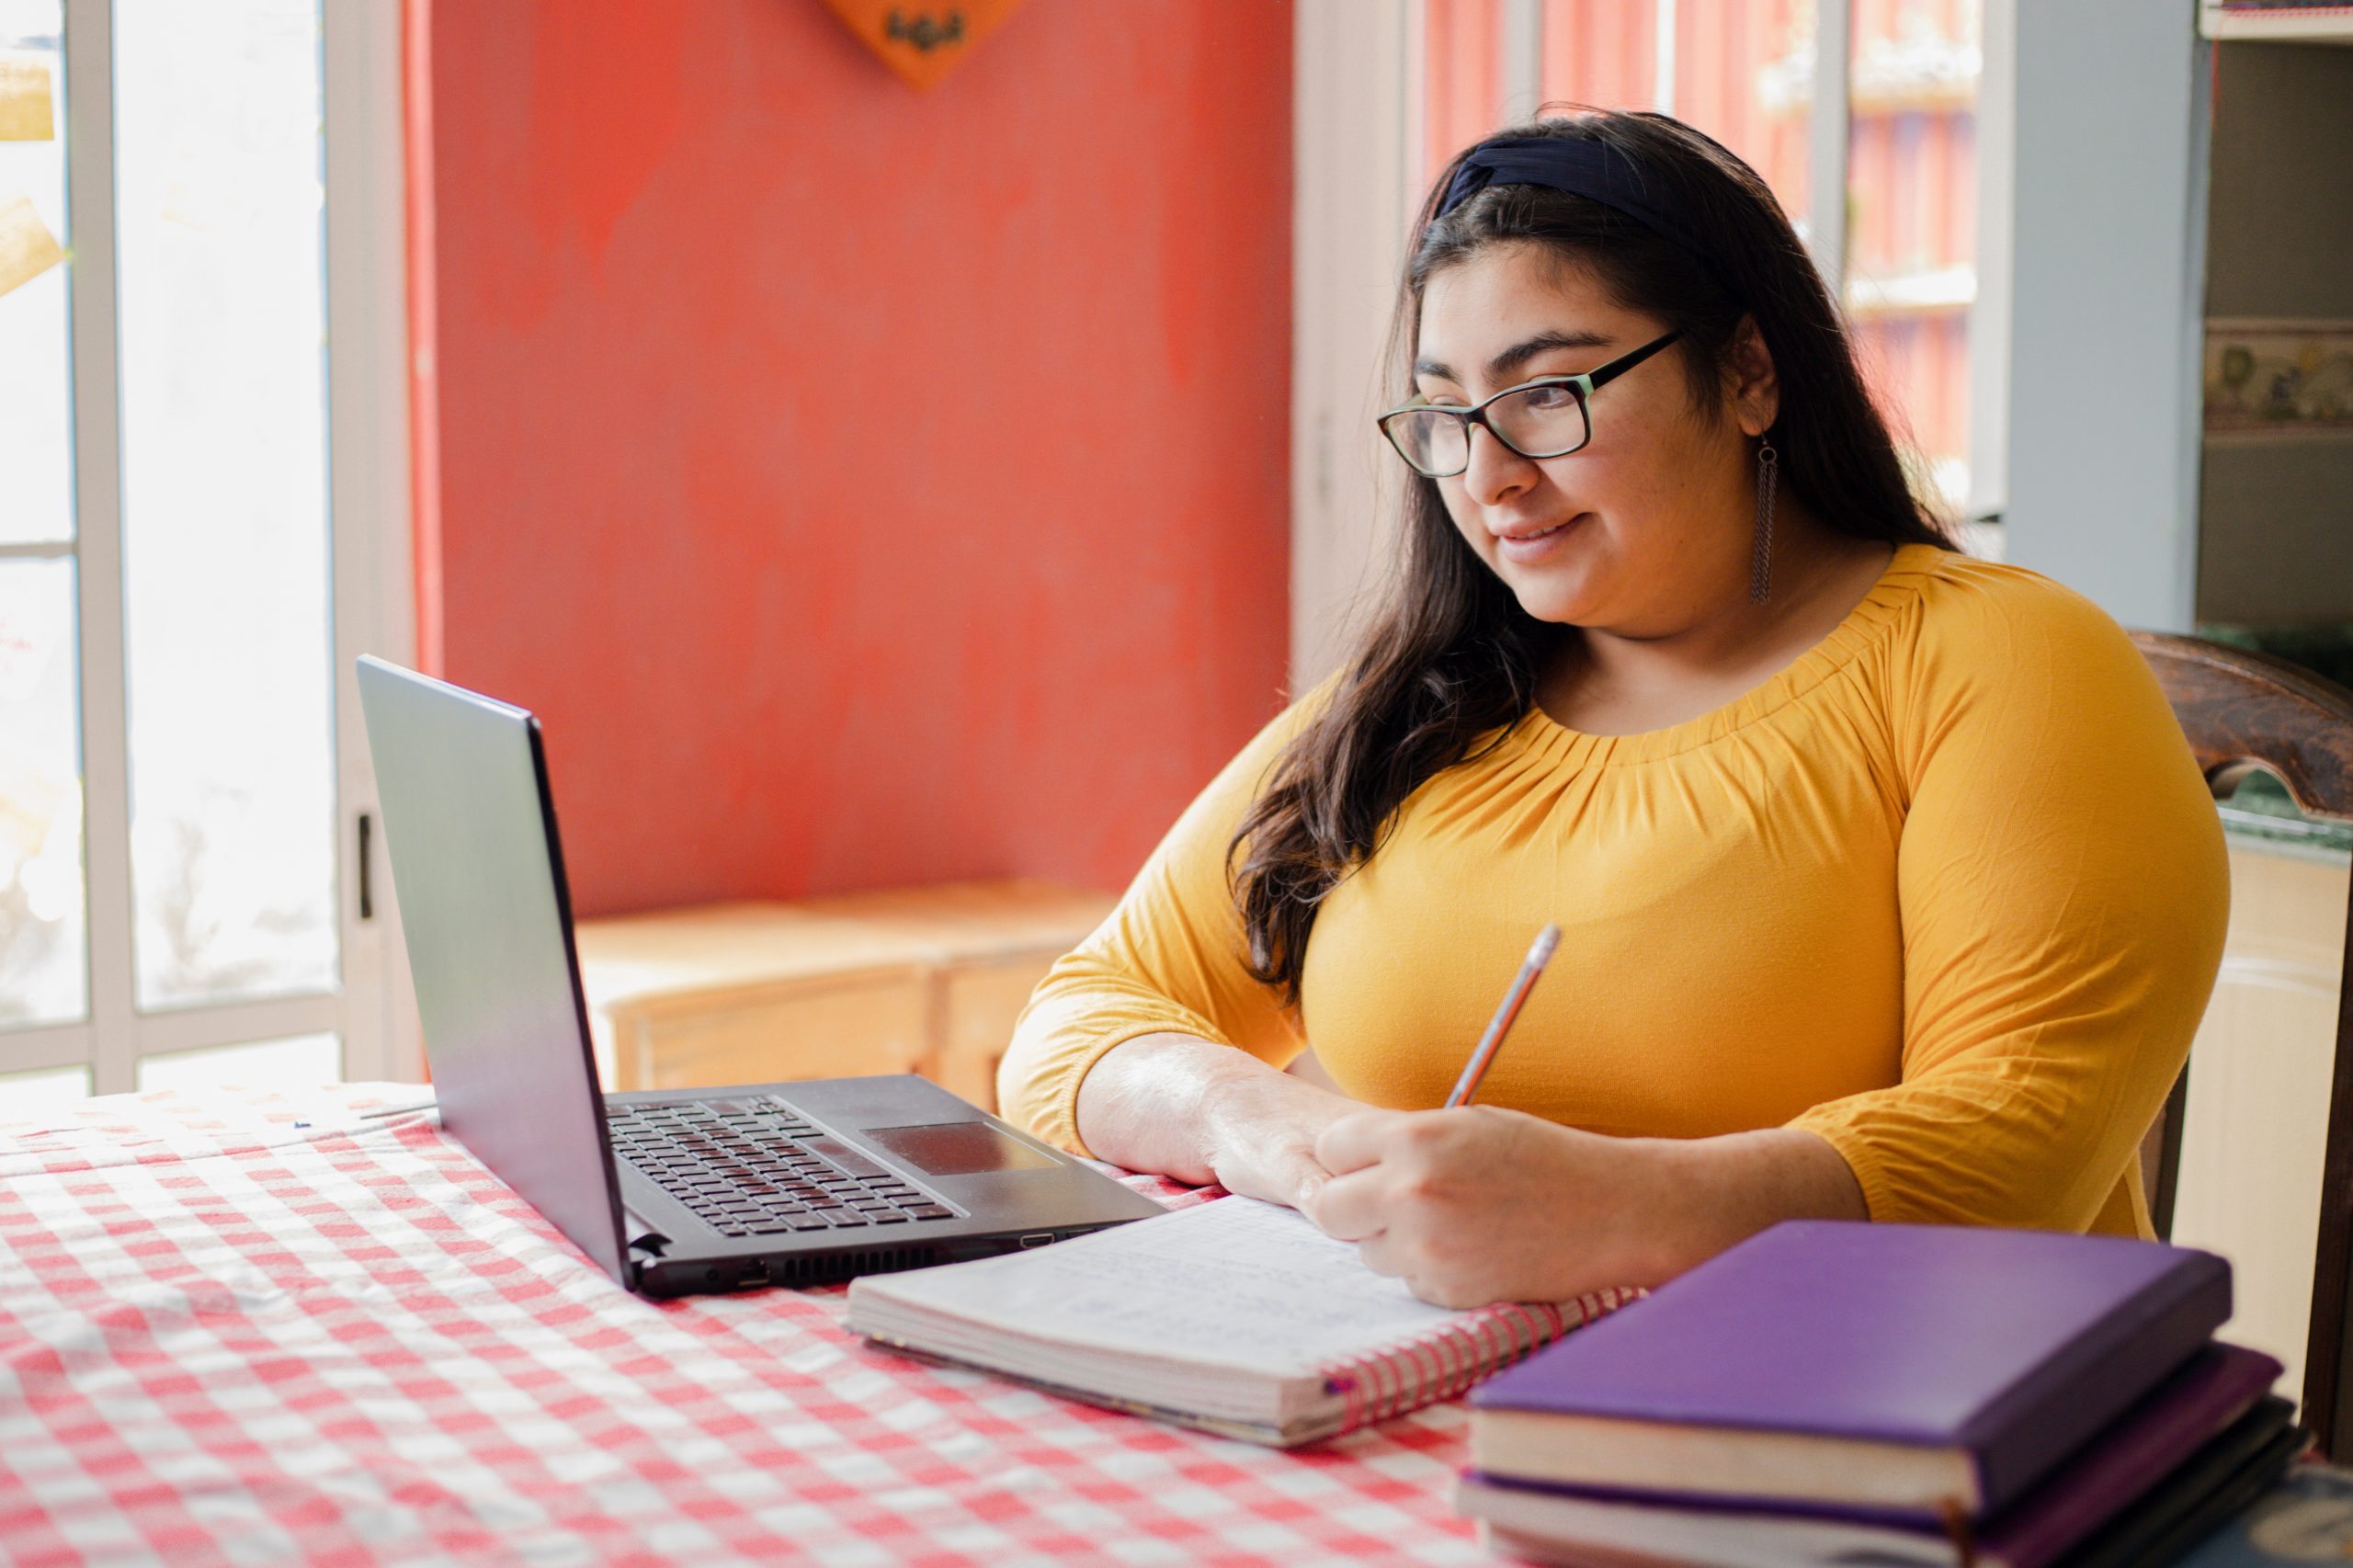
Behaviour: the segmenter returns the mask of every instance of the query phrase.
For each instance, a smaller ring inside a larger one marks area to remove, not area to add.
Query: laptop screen
[[[443,1127],[612,1276],[629,1284],[620,1204],[573,951],[568,895],[537,722],[529,712],[364,656],[357,672],[401,919]]]

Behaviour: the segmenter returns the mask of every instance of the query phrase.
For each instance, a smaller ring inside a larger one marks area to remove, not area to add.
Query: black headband
[[[1680,220],[1671,193],[1649,176],[1641,165],[1615,147],[1600,142],[1563,137],[1537,137],[1491,142],[1468,154],[1458,168],[1437,211],[1441,217],[1491,185],[1538,185],[1591,199],[1637,221],[1713,269],[1712,258]]]

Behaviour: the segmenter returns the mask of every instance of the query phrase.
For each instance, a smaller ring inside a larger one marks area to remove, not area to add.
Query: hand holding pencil
[[[1307,1208],[1325,1233],[1358,1244],[1360,1257],[1377,1272],[1402,1276],[1423,1299],[1455,1307],[1513,1299],[1548,1299],[1554,1277],[1571,1282],[1590,1261],[1605,1263],[1617,1247],[1605,1241],[1589,1261],[1586,1250],[1629,1221],[1623,1142],[1553,1124],[1518,1111],[1472,1102],[1562,938],[1559,926],[1547,924],[1538,934],[1439,1109],[1367,1110],[1331,1124],[1317,1140],[1316,1155],[1332,1175]]]

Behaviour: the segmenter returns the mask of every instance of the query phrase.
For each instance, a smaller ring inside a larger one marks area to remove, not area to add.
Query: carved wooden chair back
[[[2276,776],[2307,816],[2353,822],[2353,693],[2282,659],[2190,637],[2135,631],[2132,639],[2153,668],[2211,786],[2219,797],[2228,795],[2249,772],[2259,768]],[[2325,1453],[2353,1456],[2353,1410],[2341,1396],[2349,1349],[2348,1285],[2353,1283],[2353,986],[2341,982],[2304,1376],[2302,1421]],[[2156,1152],[2149,1202],[2159,1236],[2170,1236],[2177,1182],[2187,1076],[2184,1071],[2151,1138]],[[2353,910],[2348,910],[2348,960],[2353,961]]]

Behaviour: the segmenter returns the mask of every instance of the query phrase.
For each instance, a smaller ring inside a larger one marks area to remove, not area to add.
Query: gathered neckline
[[[1521,746],[1565,765],[1609,767],[1657,760],[1703,747],[1763,719],[1813,689],[1880,639],[1901,609],[1944,562],[1961,557],[1934,544],[1910,543],[1898,546],[1872,587],[1826,635],[1768,679],[1717,709],[1667,727],[1621,735],[1597,734],[1563,726],[1535,703],[1506,732],[1502,744]]]

